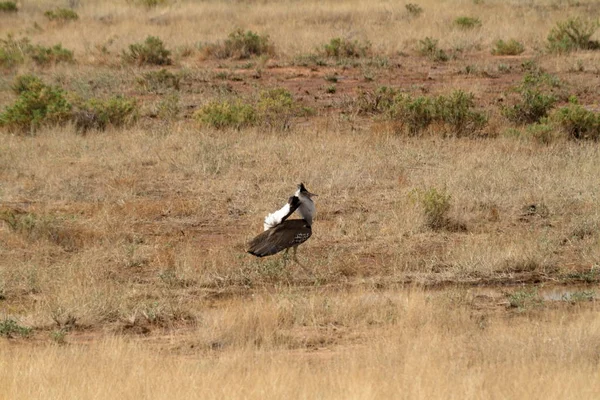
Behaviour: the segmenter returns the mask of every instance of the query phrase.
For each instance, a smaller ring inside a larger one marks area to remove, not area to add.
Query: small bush
[[[511,121],[518,124],[526,124],[539,122],[543,118],[547,117],[548,113],[554,106],[558,99],[551,91],[560,86],[560,82],[553,76],[543,72],[534,66],[529,68],[523,79],[523,82],[513,90],[520,95],[521,99],[512,106],[504,106],[502,109],[502,114]]]
[[[124,51],[123,54],[123,58],[126,62],[135,63],[139,65],[169,65],[173,62],[170,57],[170,51],[165,48],[163,42],[158,37],[148,36],[143,43],[130,44],[128,52]]]
[[[536,124],[529,125],[526,130],[529,137],[535,141],[542,144],[548,144],[552,143],[558,137],[555,127],[549,124],[545,123],[534,123]]]
[[[58,8],[54,10],[48,10],[43,14],[51,21],[57,21],[64,22],[77,20],[79,18],[78,14],[74,11],[70,9],[64,8]]]
[[[423,12],[423,8],[417,4],[411,3],[409,3],[405,5],[405,7],[410,17],[416,17],[420,16]]]
[[[494,45],[494,47],[491,52],[494,55],[518,55],[524,52],[524,48],[523,44],[518,41],[514,39],[510,39],[510,40],[506,42],[502,40],[497,40]]]
[[[247,126],[255,125],[256,119],[256,111],[254,107],[241,101],[212,101],[202,107],[196,112],[195,117],[204,124],[211,126],[217,129],[221,129],[231,127],[238,129]]]
[[[429,228],[436,230],[441,229],[447,226],[449,220],[447,215],[451,205],[450,201],[452,197],[444,190],[438,191],[436,188],[432,188],[424,192],[420,193],[420,202],[425,216],[426,224]]]
[[[359,95],[356,101],[356,105],[358,113],[377,114],[389,112],[389,111],[394,104],[395,100],[398,95],[398,91],[392,88],[385,86],[380,86],[374,91],[362,91]]]
[[[267,35],[262,36],[251,31],[245,31],[239,29],[230,33],[227,39],[221,44],[209,44],[201,46],[201,50],[205,57],[213,57],[221,59],[229,58],[240,59],[247,59],[253,56],[270,55],[274,54],[274,49]]]
[[[7,68],[11,68],[24,62],[25,56],[30,46],[28,38],[23,38],[18,40],[14,39],[11,35],[7,35],[7,39],[0,39],[0,67]]]
[[[400,124],[400,129],[406,129],[410,135],[415,135],[429,127],[432,123],[436,123],[452,134],[458,136],[470,136],[480,131],[487,123],[487,116],[482,112],[473,110],[474,104],[474,95],[459,90],[452,93],[448,96],[441,95],[435,98],[423,96],[414,98],[409,95],[399,95],[394,100],[394,104],[390,109],[389,116]]]
[[[519,309],[521,311],[528,308],[538,307],[543,306],[543,299],[540,297],[536,288],[533,288],[528,290],[520,290],[507,295],[508,297],[510,307]]]
[[[552,29],[547,38],[548,42],[547,48],[550,52],[563,53],[581,49],[600,49],[600,42],[591,39],[598,28],[600,26],[598,20],[586,20],[576,17],[562,22],[558,22],[556,26]]]
[[[67,49],[63,48],[60,43],[51,47],[47,47],[39,45],[32,45],[28,38],[15,39],[10,35],[5,39],[0,39],[0,66],[7,68],[11,68],[19,64],[24,63],[26,56],[37,64],[43,66],[63,62],[74,62],[73,52]]]
[[[419,41],[419,45],[418,49],[420,54],[429,58],[433,61],[440,62],[444,62],[449,60],[449,56],[443,50],[438,48],[438,40],[428,37],[424,39]]]
[[[64,123],[70,118],[72,105],[66,98],[66,93],[60,88],[44,84],[40,79],[30,76],[24,77],[17,77],[13,88],[19,95],[16,101],[5,109],[0,115],[0,125],[11,130],[28,131],[33,132],[43,125],[50,125]]]
[[[157,107],[157,114],[160,119],[170,121],[176,120],[180,110],[179,103],[179,97],[177,93],[172,93],[162,98]]]
[[[287,89],[281,88],[275,88],[268,90],[262,91],[259,96],[256,106],[257,115],[259,122],[271,128],[284,129],[289,128],[291,118],[296,114],[296,105],[291,94]]]
[[[323,46],[323,52],[325,56],[335,58],[358,58],[367,56],[371,51],[371,44],[368,42],[360,44],[357,40],[352,41],[344,38],[334,38],[328,43]]]
[[[551,116],[551,120],[571,139],[580,140],[600,140],[600,113],[595,113],[586,109],[580,105],[573,102],[567,106],[560,108]]]
[[[16,336],[26,337],[30,335],[32,329],[18,324],[15,320],[8,318],[0,321],[0,336],[8,338],[12,338]]]
[[[477,18],[473,17],[462,16],[455,19],[453,23],[454,23],[454,25],[462,29],[472,29],[478,27],[482,25],[481,21]]]
[[[58,44],[51,47],[46,47],[39,45],[31,46],[28,52],[29,56],[39,65],[43,66],[51,64],[55,64],[61,62],[74,62],[73,51],[63,48],[61,44]]]
[[[78,108],[73,114],[73,119],[78,130],[83,132],[94,129],[97,130],[103,130],[110,126],[115,127],[128,126],[135,122],[138,117],[138,108],[135,100],[121,96],[117,96],[104,100],[93,98],[78,106]]]
[[[137,79],[138,83],[142,86],[148,91],[157,93],[161,91],[173,89],[178,91],[180,87],[180,77],[174,74],[163,68],[158,71],[150,71],[145,73]]]
[[[487,122],[487,117],[484,113],[473,110],[474,105],[474,95],[470,93],[466,93],[460,90],[456,90],[448,96],[441,95],[436,98],[434,103],[435,109],[435,118],[445,124],[453,134],[460,136],[466,133],[467,137],[472,132],[478,132]]]
[[[10,1],[3,1],[1,2],[0,3],[0,12],[17,12],[18,10],[16,2]]]
[[[148,7],[146,8],[151,8],[167,4],[167,0],[134,0],[134,3],[138,5]]]

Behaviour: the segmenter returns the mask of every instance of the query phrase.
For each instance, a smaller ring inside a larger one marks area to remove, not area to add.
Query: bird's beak
[[[314,193],[307,192],[307,195],[310,197],[317,197],[318,195]]]

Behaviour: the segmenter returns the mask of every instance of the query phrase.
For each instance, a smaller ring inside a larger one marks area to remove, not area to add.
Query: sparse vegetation
[[[77,13],[74,10],[65,8],[55,8],[57,9],[45,11],[44,15],[51,21],[57,21],[61,22],[74,21],[78,19],[79,17]]]
[[[357,40],[352,40],[338,37],[330,40],[331,41],[323,46],[323,54],[327,57],[338,58],[356,58],[365,57],[371,53],[371,45],[369,42],[361,43]]]
[[[596,345],[600,246],[598,135],[598,53],[589,48],[569,58],[547,50],[549,30],[563,19],[593,17],[597,4],[591,0],[531,2],[468,1],[368,2],[184,1],[130,0],[101,5],[69,0],[63,3],[19,1],[19,12],[0,13],[0,309],[0,337],[1,392],[5,398],[320,398],[440,398],[499,397],[525,399],[556,394],[584,399],[600,391]],[[245,253],[245,242],[263,230],[263,217],[284,205],[300,180],[317,193],[313,237],[298,249],[299,266],[289,254],[257,259]],[[148,35],[163,39],[171,64],[155,65],[131,57],[130,44],[144,45]],[[237,23],[236,43],[266,37],[266,52],[259,55],[224,43]],[[42,12],[56,6],[73,8],[81,17],[75,22],[49,21]],[[481,18],[481,28],[461,29],[452,22],[461,15]],[[57,62],[52,47],[59,42],[75,55]],[[18,327],[31,330],[24,337]],[[598,40],[598,29],[588,40]]]
[[[157,71],[151,71],[143,73],[142,76],[137,79],[138,83],[149,92],[160,93],[166,90],[179,90],[181,80],[179,76],[163,68]]]
[[[438,40],[428,37],[424,39],[419,41],[419,52],[422,56],[426,56],[433,61],[440,62],[444,62],[449,60],[449,56],[447,54],[444,50],[438,48]]]
[[[13,319],[8,318],[0,321],[0,337],[4,337],[11,338],[18,336],[23,337],[30,336],[32,329],[21,325]]]
[[[148,36],[143,43],[130,44],[128,51],[124,51],[122,55],[123,59],[127,62],[139,65],[170,65],[172,61],[170,57],[171,52],[166,49],[162,41],[158,37],[152,36]]]
[[[0,2],[0,12],[17,12],[18,10],[18,8],[16,2],[12,1],[4,1]]]
[[[578,17],[570,18],[565,21],[559,22],[551,31],[548,36],[548,51],[558,53],[564,53],[576,50],[600,49],[600,42],[591,39],[595,32],[600,26],[598,20],[585,19]]]
[[[28,38],[15,39],[10,35],[5,39],[0,39],[0,66],[6,68],[11,68],[24,63],[26,59],[30,59],[38,65],[43,66],[64,62],[73,62],[74,59],[72,50],[64,49],[61,44],[57,44],[51,47],[47,47],[40,45],[32,45]]]
[[[454,23],[454,25],[462,29],[471,29],[476,28],[481,26],[482,24],[479,18],[473,17],[463,16],[455,19],[453,23]]]
[[[523,44],[515,39],[511,39],[507,41],[498,40],[494,43],[494,47],[492,50],[492,55],[518,55],[524,52],[524,48]]]
[[[406,9],[410,17],[419,17],[423,12],[423,8],[417,4],[413,3],[409,3],[405,5],[405,9]]]

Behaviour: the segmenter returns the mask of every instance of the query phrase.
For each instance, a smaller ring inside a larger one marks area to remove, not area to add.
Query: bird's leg
[[[301,263],[300,262],[297,257],[297,247],[299,246],[293,246],[293,260],[299,265],[307,272],[309,272],[306,266],[305,266]]]
[[[289,248],[286,248],[285,251],[282,256],[283,260],[283,264],[285,267],[289,258]]]

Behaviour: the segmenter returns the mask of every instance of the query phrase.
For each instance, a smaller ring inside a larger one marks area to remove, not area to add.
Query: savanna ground
[[[28,39],[30,44],[72,49],[73,59],[41,61],[23,50],[5,57],[0,84],[0,110],[8,110],[19,98],[13,89],[18,76],[32,74],[65,93],[71,103],[122,96],[135,100],[134,118],[89,126],[76,117],[17,129],[7,121],[0,129],[0,398],[407,398],[489,398],[590,399],[600,395],[600,325],[597,284],[600,280],[600,155],[598,141],[571,137],[553,114],[574,101],[596,116],[600,99],[600,51],[593,48],[550,51],[547,37],[554,26],[568,18],[598,16],[600,7],[596,1],[420,1],[409,8],[405,2],[335,1],[193,1],[20,2],[18,12],[0,12],[0,39]],[[243,252],[247,241],[262,230],[263,216],[281,207],[300,181],[319,195],[312,238],[298,249],[303,268],[278,256],[258,260]],[[412,132],[406,116],[379,109],[377,89],[384,86],[406,96],[432,98],[459,90],[472,94],[473,106],[485,116],[485,125],[454,128],[444,119]],[[546,119],[526,122],[511,120],[505,110],[518,100],[516,89],[531,70],[551,80],[555,101]],[[259,55],[223,52],[223,43],[236,28],[268,36],[268,44]],[[158,66],[132,56],[129,45],[143,42],[150,35],[162,39],[170,60]],[[251,120],[224,115],[218,124],[204,108],[224,101],[227,105],[258,104]],[[516,39],[524,47],[513,55],[492,55],[497,40]],[[44,11],[70,6],[79,15],[77,20],[50,19]],[[325,50],[332,38],[341,38],[355,52],[339,55]],[[271,88],[288,94],[265,106],[259,96]],[[478,20],[458,23],[464,15]]]

